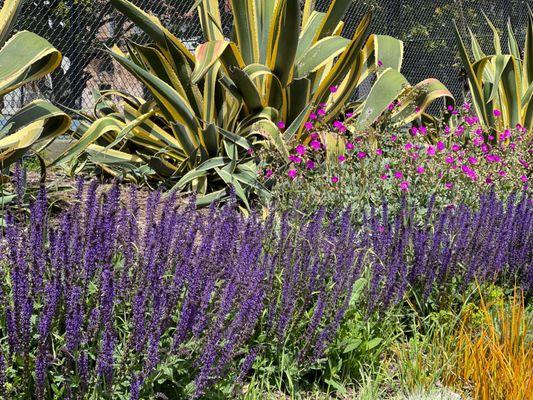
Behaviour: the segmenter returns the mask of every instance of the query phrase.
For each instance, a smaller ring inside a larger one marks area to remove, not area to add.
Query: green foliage
[[[529,21],[522,50],[520,48],[510,22],[508,24],[508,48],[506,54],[502,48],[500,36],[497,29],[485,15],[487,23],[493,32],[493,47],[488,54],[485,53],[474,33],[470,30],[471,48],[473,58],[472,62],[458,28],[455,29],[459,46],[461,59],[466,72],[475,110],[485,129],[491,128],[498,130],[504,128],[513,128],[520,125],[530,130],[533,126],[533,13],[529,9]]]
[[[61,64],[61,53],[54,48],[49,42],[37,35],[27,31],[18,32],[8,40],[8,36],[23,3],[19,0],[9,0],[4,2],[0,12],[0,75],[0,97],[27,83],[41,78],[51,72]],[[69,129],[70,125],[70,118],[62,111],[50,103],[42,100],[35,100],[24,107],[7,120],[0,130],[0,169],[6,168],[20,157],[33,146],[45,147],[57,136]]]
[[[364,80],[372,75],[376,76],[375,90],[352,106],[359,127],[371,126],[394,99],[401,99],[403,106],[392,118],[399,126],[418,117],[434,99],[452,96],[440,82],[429,79],[412,88],[399,71],[403,60],[403,42],[387,36],[368,35],[371,14],[364,15],[351,40],[341,37],[342,17],[350,2],[345,0],[334,0],[326,13],[313,11],[313,1],[307,1],[302,12],[297,2],[284,0],[248,1],[233,0],[231,4],[234,16],[234,41],[226,41],[222,32],[218,2],[213,0],[197,1],[205,42],[192,53],[156,19],[126,0],[113,0],[112,4],[151,38],[154,43],[144,46],[129,41],[126,55],[116,47],[109,51],[111,56],[147,87],[155,101],[149,101],[114,91],[103,93],[96,107],[96,114],[91,126],[83,124],[78,134],[80,140],[56,160],[55,164],[73,160],[84,152],[89,160],[106,172],[132,179],[139,175],[163,181],[177,190],[192,189],[204,196],[200,201],[205,204],[225,196],[225,185],[231,184],[247,207],[250,194],[254,193],[265,199],[269,193],[256,181],[257,167],[251,153],[254,146],[266,146],[272,151],[288,156],[287,143],[293,139],[308,140],[307,132],[302,128],[314,105],[324,104],[325,122],[333,121]],[[120,99],[120,104],[113,104],[112,97]]]

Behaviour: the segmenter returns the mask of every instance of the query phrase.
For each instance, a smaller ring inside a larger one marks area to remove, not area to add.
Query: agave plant
[[[170,182],[176,177],[175,189],[189,187],[203,194],[209,194],[206,203],[225,194],[220,184],[232,184],[240,198],[246,202],[247,192],[266,193],[256,180],[257,169],[250,154],[255,143],[267,144],[287,157],[291,140],[306,141],[304,123],[315,106],[324,103],[326,114],[322,122],[327,124],[336,118],[364,80],[376,73],[375,90],[358,102],[358,126],[363,128],[372,124],[398,96],[405,100],[392,118],[398,124],[409,122],[422,114],[427,105],[436,98],[451,95],[439,81],[429,80],[412,88],[399,71],[403,55],[403,43],[388,36],[368,35],[371,13],[364,16],[350,40],[340,36],[344,24],[341,19],[352,0],[333,0],[326,13],[314,11],[314,1],[307,0],[302,10],[297,0],[231,0],[234,19],[234,34],[231,42],[223,35],[218,0],[201,0],[196,3],[205,40],[193,53],[155,18],[126,0],[111,0],[112,4],[152,39],[151,46],[127,42],[127,54],[115,47],[109,51],[112,57],[145,85],[155,100],[149,101],[114,91],[105,93],[98,103],[92,125],[84,125],[78,141],[54,162],[72,160],[85,151],[91,161],[115,175],[120,169],[130,176],[143,172]],[[121,100],[119,108],[109,101],[112,96]]]
[[[22,0],[5,0],[0,12],[0,97],[29,82],[39,79],[48,74],[61,64],[61,53],[42,37],[27,31],[22,31],[17,33],[8,40],[8,36],[20,11],[22,4]],[[0,170],[6,168],[32,147],[43,148],[57,136],[69,129],[71,122],[70,118],[61,110],[45,100],[35,100],[24,107],[2,124],[0,131]]]
[[[467,75],[474,107],[483,127],[487,129],[511,128],[520,125],[530,130],[533,124],[533,13],[529,8],[529,19],[523,48],[520,49],[510,20],[507,25],[508,35],[508,52],[504,53],[498,31],[491,21],[485,16],[488,24],[493,32],[493,48],[490,54],[485,54],[476,36],[470,30],[471,50],[473,57],[472,61],[457,26],[455,28],[462,62]]]

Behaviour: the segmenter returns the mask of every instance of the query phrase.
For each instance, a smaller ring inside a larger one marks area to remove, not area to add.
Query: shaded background
[[[136,95],[146,95],[144,88],[121,67],[110,59],[103,50],[106,46],[123,45],[125,39],[146,42],[147,38],[109,5],[108,0],[27,0],[16,26],[17,30],[28,29],[46,38],[64,54],[63,66],[40,82],[25,86],[4,97],[0,110],[5,117],[36,97],[46,97],[56,104],[66,108],[88,111],[93,107],[95,91],[112,88],[126,91]],[[523,44],[527,22],[527,6],[533,7],[533,0],[355,0],[344,18],[344,35],[350,37],[367,8],[375,9],[371,32],[395,36],[405,42],[405,52],[402,72],[412,84],[433,76],[446,84],[459,101],[464,97],[466,89],[458,58],[457,46],[453,31],[453,20],[457,23],[464,37],[468,40],[468,27],[476,34],[488,52],[491,47],[492,33],[483,16],[483,11],[494,22],[502,35],[503,47],[507,48],[506,24],[508,20],[512,22],[519,44]],[[167,27],[192,48],[202,41],[200,25],[195,12],[188,13],[195,0],[134,0],[135,4],[159,17],[163,23]],[[227,0],[220,0],[224,27],[229,37],[232,18]],[[321,11],[326,10],[331,0],[316,0],[316,8]]]

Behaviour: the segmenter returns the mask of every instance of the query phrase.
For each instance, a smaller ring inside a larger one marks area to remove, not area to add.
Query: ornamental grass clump
[[[256,357],[269,357],[267,344],[279,348],[305,337],[306,346],[299,346],[295,361],[307,365],[321,356],[334,336],[346,309],[354,281],[359,275],[355,236],[348,211],[342,215],[340,224],[323,227],[324,213],[318,214],[310,221],[290,214],[261,221],[255,214],[245,218],[232,204],[219,209],[213,206],[206,212],[196,212],[193,199],[188,206],[178,207],[176,197],[154,192],[148,198],[145,212],[141,211],[135,188],[126,195],[116,185],[103,194],[96,183],[85,185],[79,182],[75,201],[53,221],[49,222],[47,195],[42,189],[31,207],[28,222],[22,213],[6,215],[7,225],[0,244],[0,394],[9,399],[83,398],[87,396],[102,398],[144,398],[160,393],[168,398],[188,398],[223,392],[227,396],[247,379]]]

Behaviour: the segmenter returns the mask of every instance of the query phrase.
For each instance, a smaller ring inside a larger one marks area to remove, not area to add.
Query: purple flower
[[[417,170],[417,173],[422,174],[426,171],[425,170],[423,166],[418,166],[416,170]]]
[[[297,174],[297,170],[295,169],[290,169],[288,172],[288,177],[292,180],[294,180],[296,178]]]
[[[394,177],[397,179],[402,179],[403,177],[403,173],[401,171],[398,171],[394,172]]]
[[[331,181],[334,185],[335,184],[339,182],[339,178],[337,176],[333,176],[332,178],[331,176]]]
[[[347,150],[353,150],[355,147],[353,143],[349,142],[347,142],[345,147],[346,147]]]
[[[316,151],[320,150],[322,146],[320,142],[317,140],[312,140],[310,143],[310,147],[315,151]]]
[[[330,90],[331,93],[336,93],[338,89],[337,86],[330,86],[329,90]]]
[[[277,124],[276,124],[279,129],[285,129],[286,126],[284,121],[278,121]]]
[[[357,153],[357,155],[359,159],[362,159],[366,157],[368,155],[365,152],[361,151]]]
[[[441,152],[446,148],[445,144],[441,141],[439,141],[438,143],[437,141],[437,146],[436,146],[438,151]]]
[[[377,150],[376,148],[376,155],[382,156],[381,155],[383,154],[383,150],[378,148]]]
[[[426,151],[429,156],[434,156],[436,154],[435,147],[433,146],[429,146]]]
[[[342,155],[339,155],[338,157],[338,161],[341,163],[343,163],[346,159],[346,157]]]
[[[498,118],[499,117],[500,117],[502,113],[501,112],[499,109],[494,109],[493,111],[493,115]]]
[[[315,169],[315,164],[312,160],[308,160],[306,164],[307,169],[311,170]]]
[[[289,157],[289,161],[293,162],[291,163],[295,163],[297,164],[302,162],[302,159],[299,157],[295,155],[290,155]]]
[[[399,185],[400,190],[403,191],[408,191],[409,189],[409,182],[407,181],[402,181]]]
[[[305,129],[308,130],[312,130],[313,128],[313,123],[311,122],[305,122],[304,125]]]

